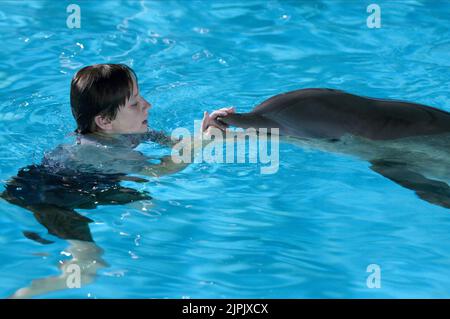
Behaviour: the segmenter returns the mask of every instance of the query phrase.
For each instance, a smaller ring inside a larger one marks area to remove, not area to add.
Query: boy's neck
[[[117,133],[108,133],[100,131],[96,131],[96,132],[80,135],[77,142],[80,144],[99,144],[107,146],[118,147],[128,147],[133,148],[137,147],[140,143],[144,141],[149,132],[143,133],[125,133],[121,134]]]

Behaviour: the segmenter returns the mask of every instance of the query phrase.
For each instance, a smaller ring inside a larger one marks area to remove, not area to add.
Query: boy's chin
[[[148,124],[146,123],[142,123],[142,125],[134,130],[128,133],[135,134],[145,133],[149,131]]]
[[[149,131],[149,128],[147,124],[144,125],[143,123],[142,127],[135,133],[145,133]]]

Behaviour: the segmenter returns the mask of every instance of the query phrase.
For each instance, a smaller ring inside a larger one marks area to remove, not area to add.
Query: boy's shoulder
[[[162,131],[155,131],[153,130],[142,134],[125,135],[111,140],[107,140],[86,135],[80,135],[76,136],[76,140],[71,143],[61,144],[51,151],[45,153],[42,163],[45,166],[55,171],[72,171],[92,173],[113,174],[122,173],[126,174],[138,171],[152,159],[134,148],[140,144],[147,141],[153,142],[165,146],[171,146],[171,139]]]
[[[61,144],[51,151],[45,154],[42,161],[43,165],[55,172],[79,172],[90,173],[113,174],[123,173],[124,174],[134,171],[147,160],[146,156],[136,150],[123,148],[119,149],[110,146],[106,146],[99,144]]]

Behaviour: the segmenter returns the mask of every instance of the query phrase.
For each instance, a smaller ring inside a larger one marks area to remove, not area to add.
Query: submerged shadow
[[[146,192],[140,192],[134,189],[121,186],[119,182],[131,179],[123,174],[102,174],[82,173],[68,170],[55,172],[43,165],[31,165],[21,169],[16,176],[7,181],[3,192],[0,197],[12,204],[26,209],[31,212],[39,223],[47,229],[49,234],[68,241],[71,246],[67,249],[72,252],[73,259],[62,266],[62,274],[57,277],[51,277],[34,280],[30,286],[18,290],[12,297],[17,298],[26,298],[61,289],[67,289],[67,280],[71,273],[66,273],[67,265],[76,263],[82,270],[80,281],[86,284],[91,282],[94,278],[98,269],[107,265],[102,258],[103,251],[94,242],[89,226],[93,220],[78,213],[75,209],[93,209],[100,205],[121,205],[153,198]],[[23,231],[24,236],[41,244],[52,244],[51,240],[43,238],[37,233],[29,231]],[[95,267],[90,266],[95,263]]]

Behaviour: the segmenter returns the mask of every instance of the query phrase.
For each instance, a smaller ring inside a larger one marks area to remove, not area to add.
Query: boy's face
[[[134,79],[133,81],[133,92],[129,99],[126,102],[124,106],[120,107],[114,120],[111,120],[106,127],[102,127],[102,130],[108,133],[124,134],[129,133],[143,133],[148,131],[148,122],[147,124],[148,111],[151,106],[144,98],[140,96],[139,89]]]

